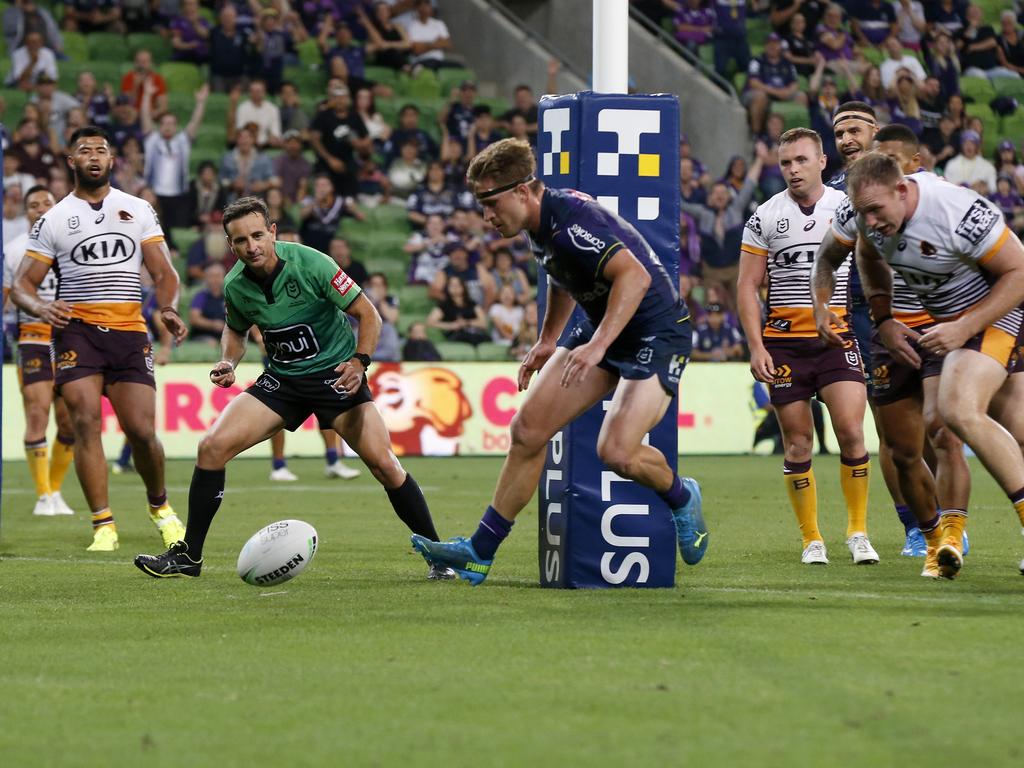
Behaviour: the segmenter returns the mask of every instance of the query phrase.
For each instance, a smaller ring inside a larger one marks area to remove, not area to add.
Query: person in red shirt
[[[152,55],[147,49],[138,49],[134,55],[134,67],[122,77],[120,88],[122,94],[127,94],[133,99],[136,109],[141,110],[143,94],[143,84],[150,79],[155,85],[151,98],[151,104],[152,114],[160,114],[167,110],[167,87],[164,78],[153,69],[153,62]]]

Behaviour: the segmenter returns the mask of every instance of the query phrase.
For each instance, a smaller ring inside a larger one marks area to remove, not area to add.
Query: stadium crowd
[[[2,11],[6,55],[3,59],[4,242],[27,230],[23,193],[40,182],[59,200],[69,192],[69,177],[60,153],[72,131],[91,122],[106,129],[118,154],[114,186],[148,200],[158,212],[184,285],[182,313],[190,324],[190,338],[174,359],[213,359],[225,316],[220,285],[235,259],[225,245],[220,219],[222,207],[243,195],[264,197],[283,240],[297,240],[324,251],[365,288],[385,322],[377,360],[502,359],[520,356],[536,339],[535,266],[525,237],[503,238],[487,227],[464,185],[465,168],[476,154],[503,136],[536,140],[538,84],[517,85],[507,98],[483,98],[430,0],[217,0],[76,0],[47,7],[33,0],[15,0]],[[810,124],[825,138],[829,176],[844,165],[830,133],[832,112],[844,99],[868,102],[883,122],[903,123],[920,136],[922,165],[995,200],[1017,233],[1024,231],[1024,115],[1016,101],[1024,98],[1023,10],[951,0],[847,0],[836,4],[813,0],[648,0],[633,3],[735,87],[749,114],[753,154],[739,146],[725,169],[708,168],[681,139],[681,286],[696,317],[694,360],[743,360],[747,352],[736,315],[736,281],[743,224],[757,204],[785,187],[777,163],[778,139],[787,127]],[[546,91],[553,91],[558,62],[551,61]],[[170,345],[162,346],[159,361],[171,359]]]

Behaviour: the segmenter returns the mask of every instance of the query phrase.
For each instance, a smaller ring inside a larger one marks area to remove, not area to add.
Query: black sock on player
[[[211,524],[222,502],[225,482],[225,470],[205,470],[195,466],[189,491],[188,508],[188,515],[184,540],[188,547],[188,555],[194,560],[199,560],[202,555],[203,546]]]
[[[408,472],[406,478],[402,485],[394,489],[385,489],[392,505],[397,515],[413,533],[423,536],[432,541],[439,540],[429,509],[421,490],[416,482]]]

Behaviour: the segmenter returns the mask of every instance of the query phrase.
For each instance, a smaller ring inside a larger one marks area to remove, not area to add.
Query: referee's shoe
[[[194,560],[188,555],[188,545],[183,541],[177,541],[165,553],[158,555],[151,555],[139,554],[134,560],[135,566],[145,573],[155,578],[164,578],[188,576],[197,578],[200,574],[203,562],[202,558]]]

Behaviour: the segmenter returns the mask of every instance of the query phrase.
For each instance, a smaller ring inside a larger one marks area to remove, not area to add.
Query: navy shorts
[[[888,405],[906,398],[920,396],[922,390],[921,383],[924,379],[940,375],[944,360],[941,356],[925,351],[914,341],[908,342],[921,358],[922,364],[920,369],[916,369],[895,359],[881,341],[879,333],[876,328],[871,335],[871,357],[873,361],[869,390],[873,402],[879,406]],[[933,325],[917,326],[913,329],[922,335]]]
[[[680,377],[690,357],[692,346],[692,333],[690,320],[687,315],[675,323],[639,337],[617,338],[609,348],[598,366],[626,380],[643,380],[657,375],[665,391],[671,396],[677,395]],[[594,333],[594,325],[585,318],[572,331],[563,346],[571,350],[590,341]]]

